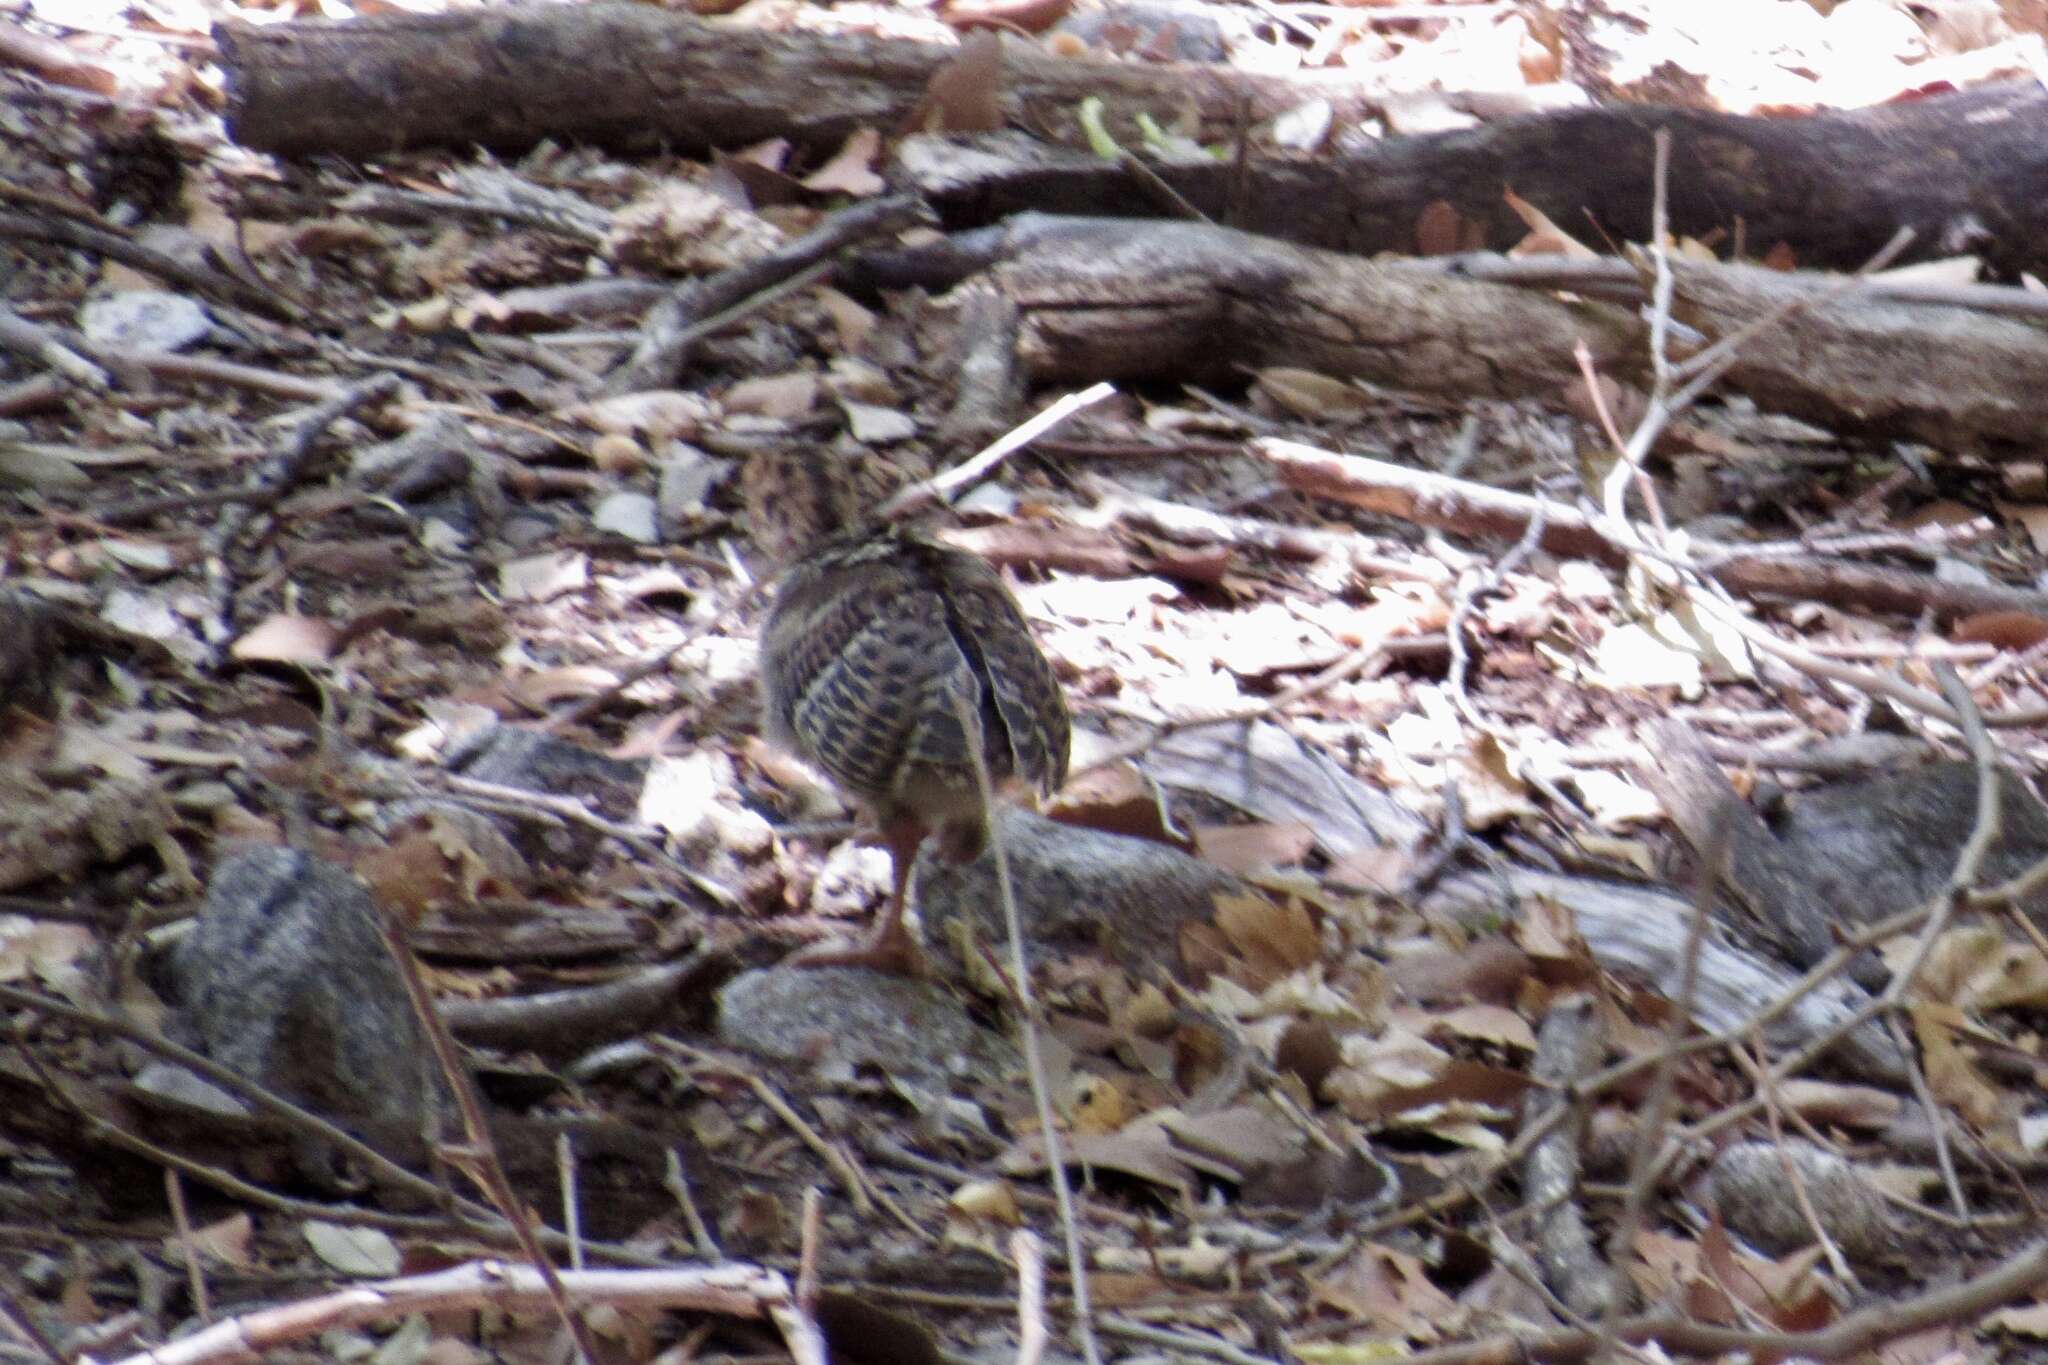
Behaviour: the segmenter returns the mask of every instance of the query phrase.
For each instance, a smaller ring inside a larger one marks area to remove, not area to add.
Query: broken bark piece
[[[1538,1255],[1545,1282],[1574,1313],[1596,1317],[1632,1307],[1632,1285],[1605,1262],[1576,1200],[1581,1173],[1581,1150],[1585,1127],[1584,1101],[1573,1098],[1568,1091],[1598,1068],[1606,1047],[1599,1010],[1591,996],[1577,994],[1557,1000],[1542,1021],[1530,1074],[1550,1087],[1531,1092],[1524,1105],[1525,1130],[1567,1103],[1575,1110],[1530,1148],[1522,1164],[1523,1205],[1536,1216],[1539,1238]]]

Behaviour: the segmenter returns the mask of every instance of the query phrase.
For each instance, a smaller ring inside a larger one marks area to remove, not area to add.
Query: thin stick
[[[578,1190],[578,1170],[572,1138],[568,1131],[557,1134],[556,1152],[560,1194],[563,1210],[564,1232],[569,1242],[569,1263],[572,1270],[585,1269],[580,1223],[580,1202]]]
[[[1078,393],[1065,396],[1000,437],[970,459],[941,474],[900,489],[876,510],[876,517],[885,521],[901,520],[938,502],[950,502],[955,493],[987,476],[1002,460],[1076,413],[1116,393],[1115,386],[1104,381]]]
[[[482,1260],[424,1275],[352,1286],[322,1297],[260,1309],[121,1360],[117,1365],[187,1365],[264,1359],[288,1344],[328,1331],[425,1314],[493,1307],[518,1313],[544,1309],[554,1297],[534,1267]],[[780,1324],[793,1309],[789,1285],[781,1274],[757,1266],[737,1264],[718,1268],[583,1271],[565,1277],[580,1300],[642,1311],[681,1308],[759,1320],[765,1315]],[[785,1326],[785,1341],[798,1365],[827,1365],[822,1341],[814,1327],[792,1336]]]
[[[664,1186],[677,1201],[699,1255],[713,1264],[723,1263],[726,1259],[699,1210],[690,1187],[680,1153],[675,1147],[667,1148]]]
[[[1016,1359],[1017,1365],[1039,1365],[1049,1343],[1044,1314],[1044,1271],[1042,1247],[1036,1235],[1027,1229],[1019,1229],[1012,1234],[1010,1248],[1019,1273],[1018,1307],[1020,1338]]]
[[[1073,1197],[1065,1165],[1039,1033],[1039,1011],[1024,950],[1024,935],[1004,839],[999,825],[990,820],[990,846],[1008,939],[1011,986],[1019,1007],[1021,1035],[1030,1087],[1061,1222],[1074,1301],[1076,1335],[1087,1365],[1103,1365],[1093,1325],[1085,1251],[1080,1238]],[[951,696],[956,716],[970,742],[966,746],[984,809],[993,809],[995,795],[981,741],[978,717],[969,709],[966,697],[957,691]]]
[[[814,1315],[819,1291],[819,1259],[822,1236],[822,1197],[816,1185],[806,1185],[803,1197],[800,1236],[800,1252],[798,1274],[795,1286],[795,1301],[799,1310],[808,1315]]]
[[[195,1313],[201,1321],[210,1323],[212,1319],[209,1297],[197,1247],[195,1242],[180,1178],[176,1170],[166,1166],[163,1173],[166,1194],[187,1275]]]
[[[499,1161],[480,1102],[463,1065],[456,1044],[435,1007],[428,985],[396,919],[380,912],[378,926],[439,1069],[454,1098],[463,1123],[466,1146],[458,1155],[466,1173],[494,1204],[511,1227],[525,1257],[540,1278],[582,1362],[593,1365],[600,1359],[587,1328],[571,1302],[560,1276],[535,1235],[533,1225]]]

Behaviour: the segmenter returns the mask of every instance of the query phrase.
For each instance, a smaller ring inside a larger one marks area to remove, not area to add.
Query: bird
[[[864,944],[817,944],[791,959],[797,966],[857,965],[913,974],[923,966],[922,949],[902,922],[917,851],[930,835],[938,856],[964,864],[988,844],[991,813],[976,768],[977,751],[991,791],[1021,784],[1043,798],[1065,782],[1072,728],[1064,692],[1012,592],[988,562],[912,527],[871,516],[872,500],[840,462],[816,452],[793,451],[749,464],[747,506],[759,537],[788,554],[761,637],[759,677],[768,740],[818,769],[872,820],[892,861],[893,889],[876,926]]]

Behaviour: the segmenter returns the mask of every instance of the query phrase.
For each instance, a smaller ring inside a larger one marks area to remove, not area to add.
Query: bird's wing
[[[993,766],[1019,778],[1044,795],[1064,782],[1071,746],[1071,728],[1064,693],[1011,594],[994,570],[980,560],[959,556],[948,559],[945,599],[951,609],[951,627],[973,663],[992,719],[1008,749]]]

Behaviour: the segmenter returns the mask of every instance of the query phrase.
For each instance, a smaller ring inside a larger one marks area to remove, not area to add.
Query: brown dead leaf
[[[1021,1226],[1021,1213],[1013,1187],[1006,1182],[990,1180],[977,1180],[961,1185],[949,1199],[949,1208],[969,1217],[1010,1227]]]
[[[1369,415],[1375,406],[1373,398],[1347,380],[1300,368],[1277,366],[1256,371],[1253,390],[1290,416],[1326,421],[1358,420]]]
[[[1422,1004],[1446,1003],[1467,1000],[1503,1005],[1515,1001],[1520,985],[1532,969],[1529,957],[1512,944],[1498,937],[1477,940],[1460,949],[1432,945],[1412,953],[1396,955],[1387,967],[1393,982],[1409,1000]]]
[[[1417,254],[1425,257],[1451,255],[1483,246],[1484,224],[1468,219],[1447,200],[1439,199],[1426,204],[1418,215],[1416,226]],[[1476,228],[1480,239],[1477,243],[1472,242]]]
[[[1503,199],[1530,230],[1528,235],[1509,250],[1509,256],[1562,255],[1570,259],[1587,260],[1596,259],[1598,254],[1566,232],[1537,207],[1524,200],[1511,189],[1503,189]]]
[[[971,32],[961,42],[958,55],[934,71],[922,96],[899,131],[906,133],[969,133],[998,131],[1005,125],[1000,102],[1007,85],[999,32],[982,27]]]
[[[1489,1004],[1471,1004],[1443,1013],[1429,1023],[1426,1036],[1449,1034],[1533,1054],[1536,1041],[1533,1032],[1521,1015],[1512,1010]]]
[[[1980,514],[1975,508],[1954,499],[1932,499],[1897,519],[1897,524],[1905,530],[1931,526],[1953,529],[1978,520]]]
[[[241,1212],[204,1227],[193,1229],[189,1238],[189,1245],[204,1255],[228,1265],[245,1268],[253,1264],[250,1249],[253,1233],[253,1223],[249,1213]],[[165,1251],[174,1256],[181,1255],[186,1241],[173,1234],[164,1238]]]
[[[1953,1107],[1981,1132],[1989,1131],[2001,1123],[2009,1099],[1985,1078],[1959,1044],[1956,1034],[1968,1023],[1962,1010],[1952,1005],[1923,1003],[1908,1008],[1921,1049],[1923,1065],[1929,1088],[1937,1098]]]
[[[1043,33],[1063,19],[1072,8],[1072,0],[954,0],[941,10],[939,17],[950,26],[961,30],[985,27],[1007,28],[1035,34]]]
[[[1384,1078],[1359,1088],[1349,1084],[1349,1078],[1359,1073],[1343,1070],[1332,1074],[1324,1088],[1350,1115],[1363,1121],[1382,1120],[1438,1106],[1481,1106],[1498,1111],[1516,1104],[1533,1083],[1525,1073],[1455,1058],[1443,1064],[1437,1076],[1421,1084],[1410,1086],[1384,1084]],[[1428,1126],[1448,1135],[1448,1126],[1433,1118]],[[1458,1122],[1473,1115],[1466,1109],[1453,1116]]]
[[[1292,897],[1282,902],[1255,895],[1219,895],[1216,899],[1215,923],[1252,972],[1260,988],[1317,962],[1321,956],[1321,934],[1305,905]]]
[[[823,391],[822,381],[817,374],[804,371],[790,371],[779,374],[751,377],[735,383],[721,395],[721,403],[728,411],[791,421],[807,416],[814,410]]]
[[[493,869],[486,857],[473,848],[459,827],[444,814],[437,812],[417,817],[397,830],[385,847],[368,852],[354,863],[354,871],[366,882],[380,904],[403,915],[411,925],[431,911],[475,904],[482,897],[509,894],[512,888],[499,878],[509,869]]]
[[[1299,863],[1305,860],[1315,845],[1315,832],[1304,824],[1231,824],[1199,826],[1193,832],[1197,856],[1216,866],[1241,875]]]
[[[1067,783],[1045,807],[1045,813],[1056,821],[1108,833],[1129,835],[1172,845],[1188,852],[1192,842],[1185,834],[1167,828],[1160,800],[1133,762],[1120,762],[1088,770]]]
[[[1172,1302],[1176,1297],[1185,1295],[1186,1288],[1169,1283],[1153,1273],[1107,1272],[1099,1269],[1090,1273],[1088,1279],[1089,1293],[1092,1300],[1109,1307],[1136,1307],[1159,1302]]]
[[[0,915],[0,983],[26,980],[49,981],[53,976],[67,975],[81,957],[91,951],[93,932],[85,926],[37,920],[22,916]]]
[[[1901,1107],[1900,1098],[1894,1093],[1872,1087],[1794,1077],[1780,1083],[1777,1089],[1778,1102],[1787,1110],[1818,1124],[1832,1124],[1844,1127],[1876,1130],[1883,1129],[1895,1119]]]
[[[1202,1114],[1199,1118],[1175,1117],[1164,1120],[1164,1127],[1179,1146],[1199,1156],[1224,1163],[1236,1170],[1241,1178],[1297,1157],[1307,1144],[1297,1127],[1264,1104],[1244,1103]]]
[[[1074,1133],[1067,1136],[1061,1145],[1063,1160],[1074,1167],[1112,1171],[1186,1195],[1191,1188],[1195,1173],[1160,1130],[1139,1136]],[[1048,1169],[1043,1136],[1033,1133],[1019,1140],[998,1159],[998,1169],[1006,1176],[1040,1175]]]
[[[1324,1079],[1341,1064],[1343,1057],[1341,1046],[1327,1021],[1311,1018],[1291,1020],[1276,1046],[1274,1061],[1276,1069],[1299,1079],[1312,1097],[1318,1095]]]
[[[2016,652],[2032,648],[2048,638],[2048,618],[2021,611],[1991,611],[1971,615],[1960,619],[1950,629],[1950,639],[1957,643],[1988,643],[1998,648]]]
[[[620,680],[614,671],[594,665],[562,665],[527,673],[510,682],[507,691],[518,703],[535,712],[543,712],[564,701],[595,696],[617,686]]]
[[[1569,906],[1545,897],[1524,897],[1521,917],[1515,927],[1515,936],[1522,949],[1532,958],[1569,962],[1584,962],[1590,960],[1590,951],[1578,931]]]
[[[1310,1285],[1312,1297],[1317,1302],[1347,1313],[1378,1331],[1426,1342],[1437,1340],[1455,1316],[1456,1304],[1430,1281],[1420,1258],[1379,1245],[1368,1244]]]
[[[1100,1135],[1115,1133],[1124,1127],[1129,1118],[1129,1109],[1122,1092],[1112,1081],[1099,1076],[1083,1073],[1076,1076],[1070,1093],[1069,1112],[1074,1133]]]
[[[2048,963],[2032,945],[2009,942],[1996,927],[1978,925],[1949,930],[1936,942],[1913,985],[1912,996],[1970,1011],[2039,1006],[2048,1002]],[[1885,954],[1888,965],[1898,966],[1900,955],[1909,950],[1903,941],[1896,947],[1888,945]]]

